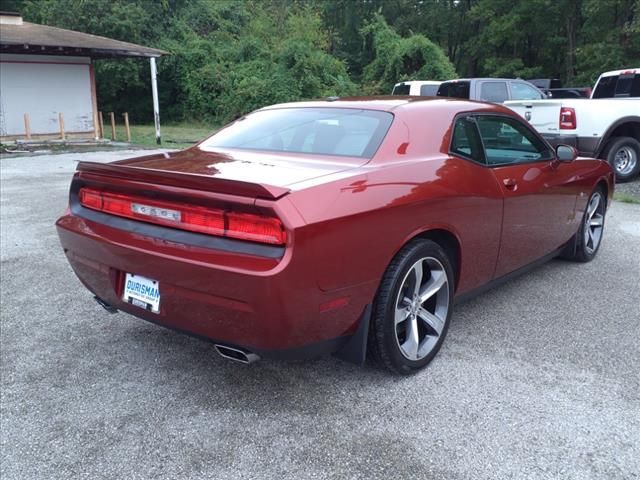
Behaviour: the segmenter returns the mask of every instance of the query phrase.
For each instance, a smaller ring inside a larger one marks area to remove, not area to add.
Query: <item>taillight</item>
[[[572,130],[577,128],[577,123],[576,118],[575,109],[567,107],[561,107],[560,113],[559,124],[559,129],[572,129]]]
[[[273,217],[217,209],[119,194],[88,188],[81,188],[79,194],[79,200],[82,206],[102,212],[155,224],[212,235],[221,236],[256,242],[283,245],[286,241],[286,232],[280,220]]]

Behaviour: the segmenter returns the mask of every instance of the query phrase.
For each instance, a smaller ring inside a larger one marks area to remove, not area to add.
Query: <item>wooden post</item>
[[[31,140],[31,131],[29,114],[28,113],[24,113],[24,114],[25,135],[27,140]]]
[[[100,136],[100,128],[97,110],[94,110],[93,113],[94,136],[95,141],[99,140]]]
[[[129,121],[128,112],[124,112],[126,113],[123,113],[126,135],[128,144],[129,143],[131,143],[131,135]]]
[[[104,137],[104,122],[103,115],[102,111],[99,111],[99,134],[101,139],[105,138]]]
[[[111,138],[114,142],[116,139],[116,134],[115,121],[115,117],[114,112],[111,112],[109,113],[111,125]]]
[[[62,112],[59,112],[59,123],[61,139],[64,140],[66,140],[64,123],[64,117]]]

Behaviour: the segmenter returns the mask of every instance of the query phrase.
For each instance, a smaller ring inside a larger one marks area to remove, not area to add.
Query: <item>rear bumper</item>
[[[281,258],[272,258],[240,252],[225,251],[173,242],[141,233],[121,230],[69,213],[60,218],[56,224],[61,243],[70,265],[82,283],[94,294],[117,309],[154,323],[193,335],[254,352],[264,357],[305,358],[338,350],[357,329],[359,320],[375,289],[375,285],[365,284],[329,292],[319,290],[313,271],[313,259],[301,251],[294,256],[288,247]],[[142,275],[160,282],[161,310],[156,314],[123,301],[123,279],[127,272]]]
[[[581,137],[576,135],[564,134],[548,134],[542,134],[543,138],[555,148],[557,146],[562,144],[571,146],[577,149],[580,155],[585,157],[596,158],[601,138],[599,137]]]

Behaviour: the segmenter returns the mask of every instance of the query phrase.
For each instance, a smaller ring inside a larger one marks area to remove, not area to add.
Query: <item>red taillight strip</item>
[[[280,220],[276,218],[246,213],[221,210],[186,204],[150,199],[142,197],[118,194],[84,187],[79,190],[79,200],[81,205],[88,208],[110,214],[189,231],[277,245],[282,245],[286,243],[286,232]]]

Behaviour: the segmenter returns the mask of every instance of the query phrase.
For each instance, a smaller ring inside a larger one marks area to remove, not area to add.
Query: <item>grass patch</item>
[[[211,135],[218,127],[214,125],[210,125],[195,123],[180,123],[182,124],[165,125],[161,125],[161,138],[163,147],[174,148],[185,148],[194,144]],[[153,124],[147,125],[130,125],[132,145],[153,146],[157,146],[155,135],[155,128]],[[124,125],[116,125],[116,140],[126,142],[127,140]],[[111,127],[105,124],[105,137],[110,138],[111,134]]]
[[[640,204],[640,197],[633,195],[625,193],[616,192],[614,195],[614,200],[616,200],[625,203],[636,204]]]

